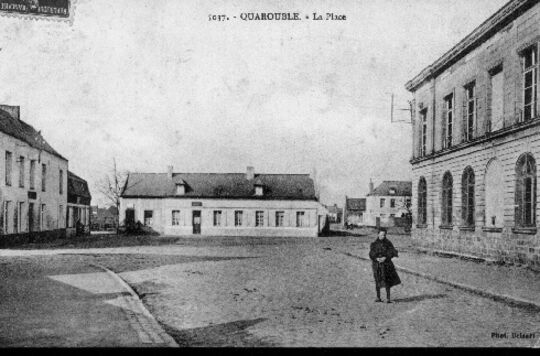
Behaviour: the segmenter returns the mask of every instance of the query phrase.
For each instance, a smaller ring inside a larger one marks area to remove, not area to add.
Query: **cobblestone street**
[[[151,246],[77,250],[7,251],[0,255],[3,266],[17,259],[48,259],[57,263],[98,264],[117,272],[135,290],[151,313],[180,346],[437,346],[535,346],[540,336],[540,317],[537,311],[508,305],[419,277],[399,272],[403,284],[391,289],[395,304],[374,303],[375,295],[370,262],[346,256],[343,251],[364,256],[372,236],[366,237],[332,237],[315,240],[297,239],[290,241],[275,239],[257,239],[248,243],[235,239],[199,241],[182,240],[171,246]],[[409,250],[408,240],[398,236],[389,236],[401,253]],[[511,333],[537,333],[534,339],[511,338]],[[493,338],[492,333],[508,333],[508,338]]]

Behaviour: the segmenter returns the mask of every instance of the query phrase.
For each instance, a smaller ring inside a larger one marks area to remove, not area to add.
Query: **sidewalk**
[[[148,313],[132,290],[128,287],[111,272],[90,264],[82,257],[21,256],[0,258],[0,277],[1,281],[0,290],[0,347],[131,347],[176,346],[175,342],[162,330]]]
[[[498,266],[498,265],[468,261],[456,258],[445,258],[412,251],[400,252],[398,258],[393,259],[396,268],[402,272],[409,273],[450,285],[454,287],[497,300],[526,307],[540,310],[540,273],[520,267]],[[367,248],[343,253],[353,257],[369,260]]]

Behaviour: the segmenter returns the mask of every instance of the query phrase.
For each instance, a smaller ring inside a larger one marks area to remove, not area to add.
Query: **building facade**
[[[91,196],[87,182],[70,171],[68,171],[68,189],[66,227],[66,233],[68,237],[82,235],[90,234],[90,229],[91,219],[90,208]]]
[[[377,188],[373,188],[372,182],[370,185],[370,192],[366,198],[366,212],[364,215],[364,224],[367,226],[380,226],[384,227],[403,226],[407,225],[407,218],[411,207],[412,185],[411,181],[383,181]]]
[[[333,205],[325,206],[327,212],[329,223],[338,223],[338,224],[342,223],[343,213],[343,209],[338,207],[336,203]]]
[[[344,207],[345,205],[343,222],[345,226],[360,226],[364,225],[364,216],[366,209],[366,198],[350,198],[345,195],[345,200]]]
[[[539,212],[538,205],[537,171],[540,154],[539,85],[540,1],[516,0],[508,3],[449,51],[407,83],[406,88],[414,94],[413,109],[413,209],[414,223],[412,235],[419,246],[529,265],[534,268],[540,267],[540,241],[537,226]]]
[[[326,219],[326,209],[319,203],[313,179],[308,175],[278,174],[255,174],[253,168],[249,166],[246,173],[221,174],[217,173],[173,173],[170,166],[168,172],[163,174],[143,173],[130,174],[127,180],[121,197],[120,214],[120,223],[127,226],[138,223],[162,235],[250,236],[317,236],[324,226]]]
[[[0,105],[0,145],[2,152],[2,156],[0,160],[0,171],[2,176],[0,180],[0,213],[1,245],[38,239],[64,236],[66,223],[68,161],[52,148],[34,128],[21,120],[19,107]]]

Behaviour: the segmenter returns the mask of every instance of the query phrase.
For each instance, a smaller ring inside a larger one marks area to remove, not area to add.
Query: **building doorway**
[[[199,210],[194,210],[193,213],[192,218],[193,234],[200,234],[201,232],[201,211]]]
[[[29,232],[33,232],[34,230],[34,203],[29,203],[28,214],[28,230]]]

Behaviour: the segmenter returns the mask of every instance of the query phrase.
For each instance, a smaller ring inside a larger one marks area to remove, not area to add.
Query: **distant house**
[[[386,227],[399,225],[400,226],[407,224],[411,204],[412,188],[412,182],[408,181],[383,181],[377,188],[373,189],[373,183],[370,182],[370,192],[366,198],[366,212],[364,216],[364,222],[366,226],[386,226]]]
[[[91,222],[92,230],[97,231],[102,231],[112,229],[116,229],[118,224],[117,223],[117,209],[114,205],[107,208],[100,208],[97,206],[91,206],[91,212],[92,220]]]
[[[343,214],[343,209],[338,207],[337,204],[326,206],[324,207],[327,209],[328,213],[329,222],[332,223],[340,223],[342,222]]]
[[[366,210],[366,198],[350,198],[345,195],[345,206],[343,219],[343,223],[350,225],[355,225],[359,226],[364,224],[364,214]]]
[[[90,230],[90,208],[91,196],[87,182],[70,171],[68,171],[68,187],[67,194],[68,192],[67,211],[67,226],[66,230],[67,236],[89,234]]]
[[[146,228],[162,234],[171,235],[256,236],[317,236],[325,225],[326,215],[323,211],[324,207],[319,203],[313,178],[308,174],[255,174],[253,167],[248,167],[246,173],[174,173],[170,166],[167,173],[137,173],[129,175],[121,197],[120,214],[120,221],[127,226],[140,223]]]

